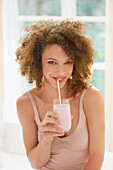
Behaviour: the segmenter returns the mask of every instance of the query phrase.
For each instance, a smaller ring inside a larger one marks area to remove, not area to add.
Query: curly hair
[[[67,55],[73,59],[73,64],[74,66],[72,74],[72,81],[70,78],[68,81],[74,95],[77,92],[81,91],[86,87],[88,83],[91,79],[92,71],[91,66],[93,63],[93,59],[95,56],[95,52],[93,48],[93,41],[85,36],[85,33],[87,33],[87,29],[85,24],[79,21],[75,21],[67,19],[62,21],[58,22],[53,21],[55,20],[40,21],[32,25],[28,26],[25,27],[26,35],[22,38],[20,40],[20,44],[22,44],[18,48],[16,52],[16,61],[19,63],[20,67],[20,71],[22,76],[26,76],[28,79],[29,83],[33,83],[34,79],[36,82],[36,86],[40,89],[42,85],[42,79],[43,75],[42,68],[42,54],[45,48],[49,45],[55,44],[60,45]]]

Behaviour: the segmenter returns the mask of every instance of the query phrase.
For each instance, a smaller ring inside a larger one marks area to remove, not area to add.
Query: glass
[[[58,127],[62,129],[63,129],[64,132],[68,132],[71,128],[71,113],[69,101],[68,99],[63,99],[61,102],[61,104],[59,104],[59,99],[55,99],[54,102],[53,107],[53,111],[59,115],[59,119],[58,117],[59,121],[60,119],[61,125],[56,125],[56,127]]]
[[[100,90],[103,96],[103,97],[105,101],[105,71],[103,70],[94,70],[92,77],[92,82],[91,82],[94,86]]]
[[[105,23],[89,23],[85,22],[87,29],[88,27],[88,32],[87,37],[90,37],[94,42],[94,48],[96,52],[96,59],[95,57],[94,62],[104,62],[105,60]]]
[[[77,15],[80,16],[105,16],[105,0],[77,0]]]
[[[61,16],[61,4],[60,0],[30,0],[32,1],[24,0],[18,0],[19,8],[19,15],[28,15],[33,16],[33,15],[37,16],[35,15],[42,16],[46,15],[49,16]]]

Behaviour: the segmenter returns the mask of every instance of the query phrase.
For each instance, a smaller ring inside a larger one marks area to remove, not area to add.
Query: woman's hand
[[[39,129],[42,133],[44,141],[45,140],[49,143],[51,143],[52,142],[54,137],[57,136],[63,136],[64,134],[63,130],[59,128],[55,127],[55,125],[60,125],[60,121],[58,119],[58,115],[55,113],[51,111],[48,111],[45,116],[43,121],[41,123],[41,128]]]

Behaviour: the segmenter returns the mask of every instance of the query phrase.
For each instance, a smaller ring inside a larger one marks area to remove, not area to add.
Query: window
[[[60,19],[59,15],[60,16],[66,17],[75,17],[76,20],[78,20],[82,21],[86,23],[89,31],[89,35],[95,42],[95,49],[97,52],[97,56],[95,60],[93,77],[92,84],[101,90],[102,93],[105,99],[105,93],[104,95],[105,87],[105,37],[105,0],[98,1],[94,1],[86,0],[85,1],[79,0],[78,1],[74,0],[69,1],[69,0],[62,1],[58,0],[37,0],[39,1],[34,0],[28,3],[28,1],[26,0],[18,0],[19,7],[19,11],[20,33],[21,33],[25,26],[33,23],[44,17],[42,16],[47,16],[47,18],[50,18],[50,16]],[[29,86],[24,84],[26,84],[23,80],[22,86],[24,91],[25,90],[30,87]]]
[[[81,17],[82,20],[82,16],[84,21],[87,25],[89,33],[89,35],[94,41],[94,48],[96,51],[96,57],[94,61],[95,62],[93,68],[94,68],[92,84],[96,87],[102,92],[104,98],[105,100],[105,26],[106,22],[105,17],[105,0],[101,0],[99,1],[97,0],[93,1],[87,0],[83,1],[81,0],[77,0],[77,16]]]
[[[17,96],[22,93],[36,84],[28,84],[26,77],[21,77],[17,69],[19,64],[14,63],[15,56],[14,53],[16,50],[18,44],[17,43],[19,37],[24,35],[23,31],[25,26],[32,24],[42,19],[54,18],[60,20],[61,18],[72,17],[87,24],[89,32],[87,36],[89,36],[96,42],[94,47],[97,53],[94,66],[93,64],[94,70],[92,84],[98,88],[99,88],[105,99],[105,27],[106,23],[105,10],[105,0],[99,0],[101,1],[95,0],[96,1],[87,0],[81,1],[83,0],[34,0],[30,1],[24,0],[4,0],[4,12],[8,11],[7,12],[7,18],[5,18],[3,23],[4,27],[4,35],[5,39],[4,52],[5,59],[4,59],[5,89],[5,121],[19,121],[15,113],[16,112],[15,103]],[[13,104],[13,109],[11,108]]]

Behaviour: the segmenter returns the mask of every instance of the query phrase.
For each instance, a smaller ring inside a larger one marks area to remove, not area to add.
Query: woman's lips
[[[57,82],[58,79],[60,84],[61,83],[65,80],[65,78],[67,77],[53,77],[56,82]]]

